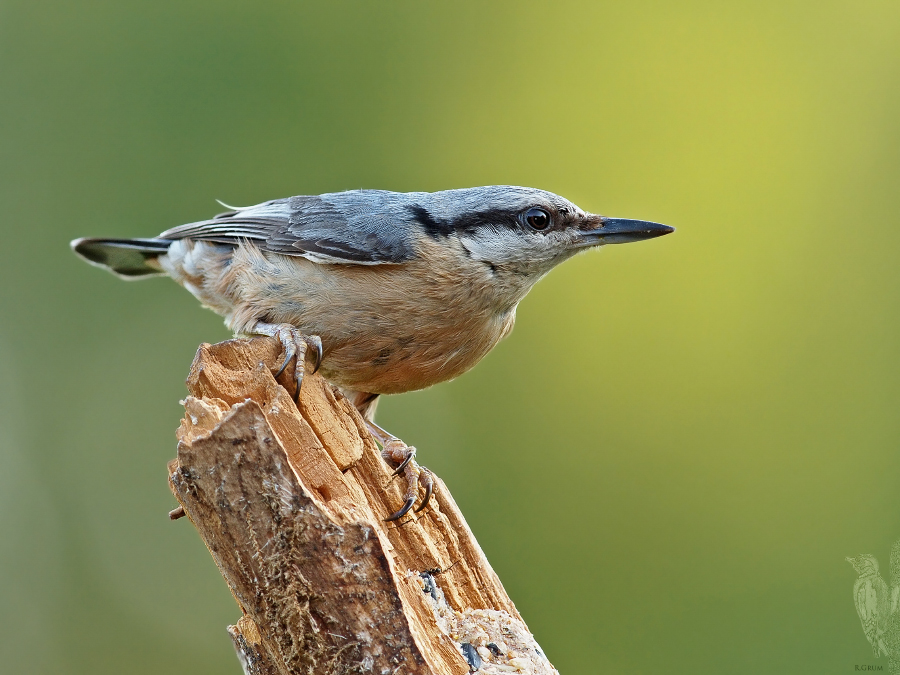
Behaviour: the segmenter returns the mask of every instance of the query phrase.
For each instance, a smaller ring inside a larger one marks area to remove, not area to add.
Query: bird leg
[[[425,495],[420,505],[416,508],[415,512],[422,511],[428,504],[432,495],[434,487],[433,474],[426,468],[417,464],[415,460],[416,448],[408,446],[401,440],[383,429],[370,420],[366,420],[367,427],[374,437],[382,446],[382,456],[387,463],[394,468],[394,476],[403,474],[406,479],[408,488],[404,496],[406,500],[400,510],[388,517],[384,521],[393,521],[398,520],[407,514],[413,506],[418,495],[418,488],[420,481],[425,488]]]
[[[322,342],[319,336],[305,336],[295,327],[289,324],[273,324],[261,322],[257,322],[249,333],[278,338],[284,350],[285,358],[281,366],[274,374],[275,378],[279,377],[293,360],[294,364],[294,377],[296,384],[296,390],[294,396],[295,403],[299,400],[300,390],[306,369],[306,359],[308,348],[314,350],[311,374],[315,373],[321,364],[323,356]]]

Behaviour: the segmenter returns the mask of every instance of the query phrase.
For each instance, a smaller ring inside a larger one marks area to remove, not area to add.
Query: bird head
[[[859,575],[864,576],[876,575],[879,571],[879,566],[876,558],[870,554],[861,554],[853,557],[847,557],[846,560],[852,565]]]
[[[607,217],[586,212],[565,198],[544,190],[512,186],[489,186],[431,193],[415,193],[414,203],[407,208],[428,236],[438,240],[455,238],[464,254],[473,260],[484,264],[493,276],[519,287],[525,292],[555,266],[578,253],[601,246],[634,242],[657,237],[673,232],[674,228],[654,222]]]

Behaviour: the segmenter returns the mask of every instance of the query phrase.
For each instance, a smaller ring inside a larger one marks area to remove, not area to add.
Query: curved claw
[[[299,401],[301,387],[304,375],[303,370],[299,368],[295,370],[295,381],[296,385],[295,392],[293,396],[293,400],[296,405]]]
[[[406,499],[406,500],[402,508],[395,513],[387,518],[384,518],[385,522],[394,521],[398,520],[407,514],[411,510],[412,506],[415,501],[415,496]]]
[[[296,355],[296,351],[286,349],[286,357],[284,361],[278,370],[274,375],[274,378],[277,379],[285,370],[292,360]]]
[[[422,502],[414,511],[416,514],[426,508],[433,493],[433,482],[429,480],[426,483],[426,490],[425,495]]]
[[[315,374],[320,367],[323,359],[323,348],[321,339],[316,336],[312,336],[308,342],[314,348],[315,352],[314,358],[311,371],[311,374]]]
[[[416,454],[416,449],[413,447],[408,447],[408,454],[404,459],[393,472],[395,476],[400,474],[414,458]]]

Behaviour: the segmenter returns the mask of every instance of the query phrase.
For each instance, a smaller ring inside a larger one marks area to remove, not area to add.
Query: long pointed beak
[[[600,226],[595,229],[582,231],[583,245],[587,246],[629,243],[662,236],[674,232],[675,228],[655,222],[627,219],[599,217]]]

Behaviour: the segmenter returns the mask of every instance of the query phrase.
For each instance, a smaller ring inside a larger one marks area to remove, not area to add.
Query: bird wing
[[[159,239],[194,239],[234,245],[249,239],[261,249],[285,255],[303,257],[317,263],[372,264],[399,263],[411,258],[413,254],[408,227],[403,226],[410,216],[402,201],[400,194],[373,190],[360,190],[316,196],[299,196],[276,200],[218,215],[213,219],[179,226],[163,232]]]
[[[877,575],[858,578],[854,586],[854,598],[857,611],[865,634],[867,639],[873,647],[876,657],[879,656],[880,648],[878,638],[885,628],[884,624],[887,595],[887,588],[885,582]]]

